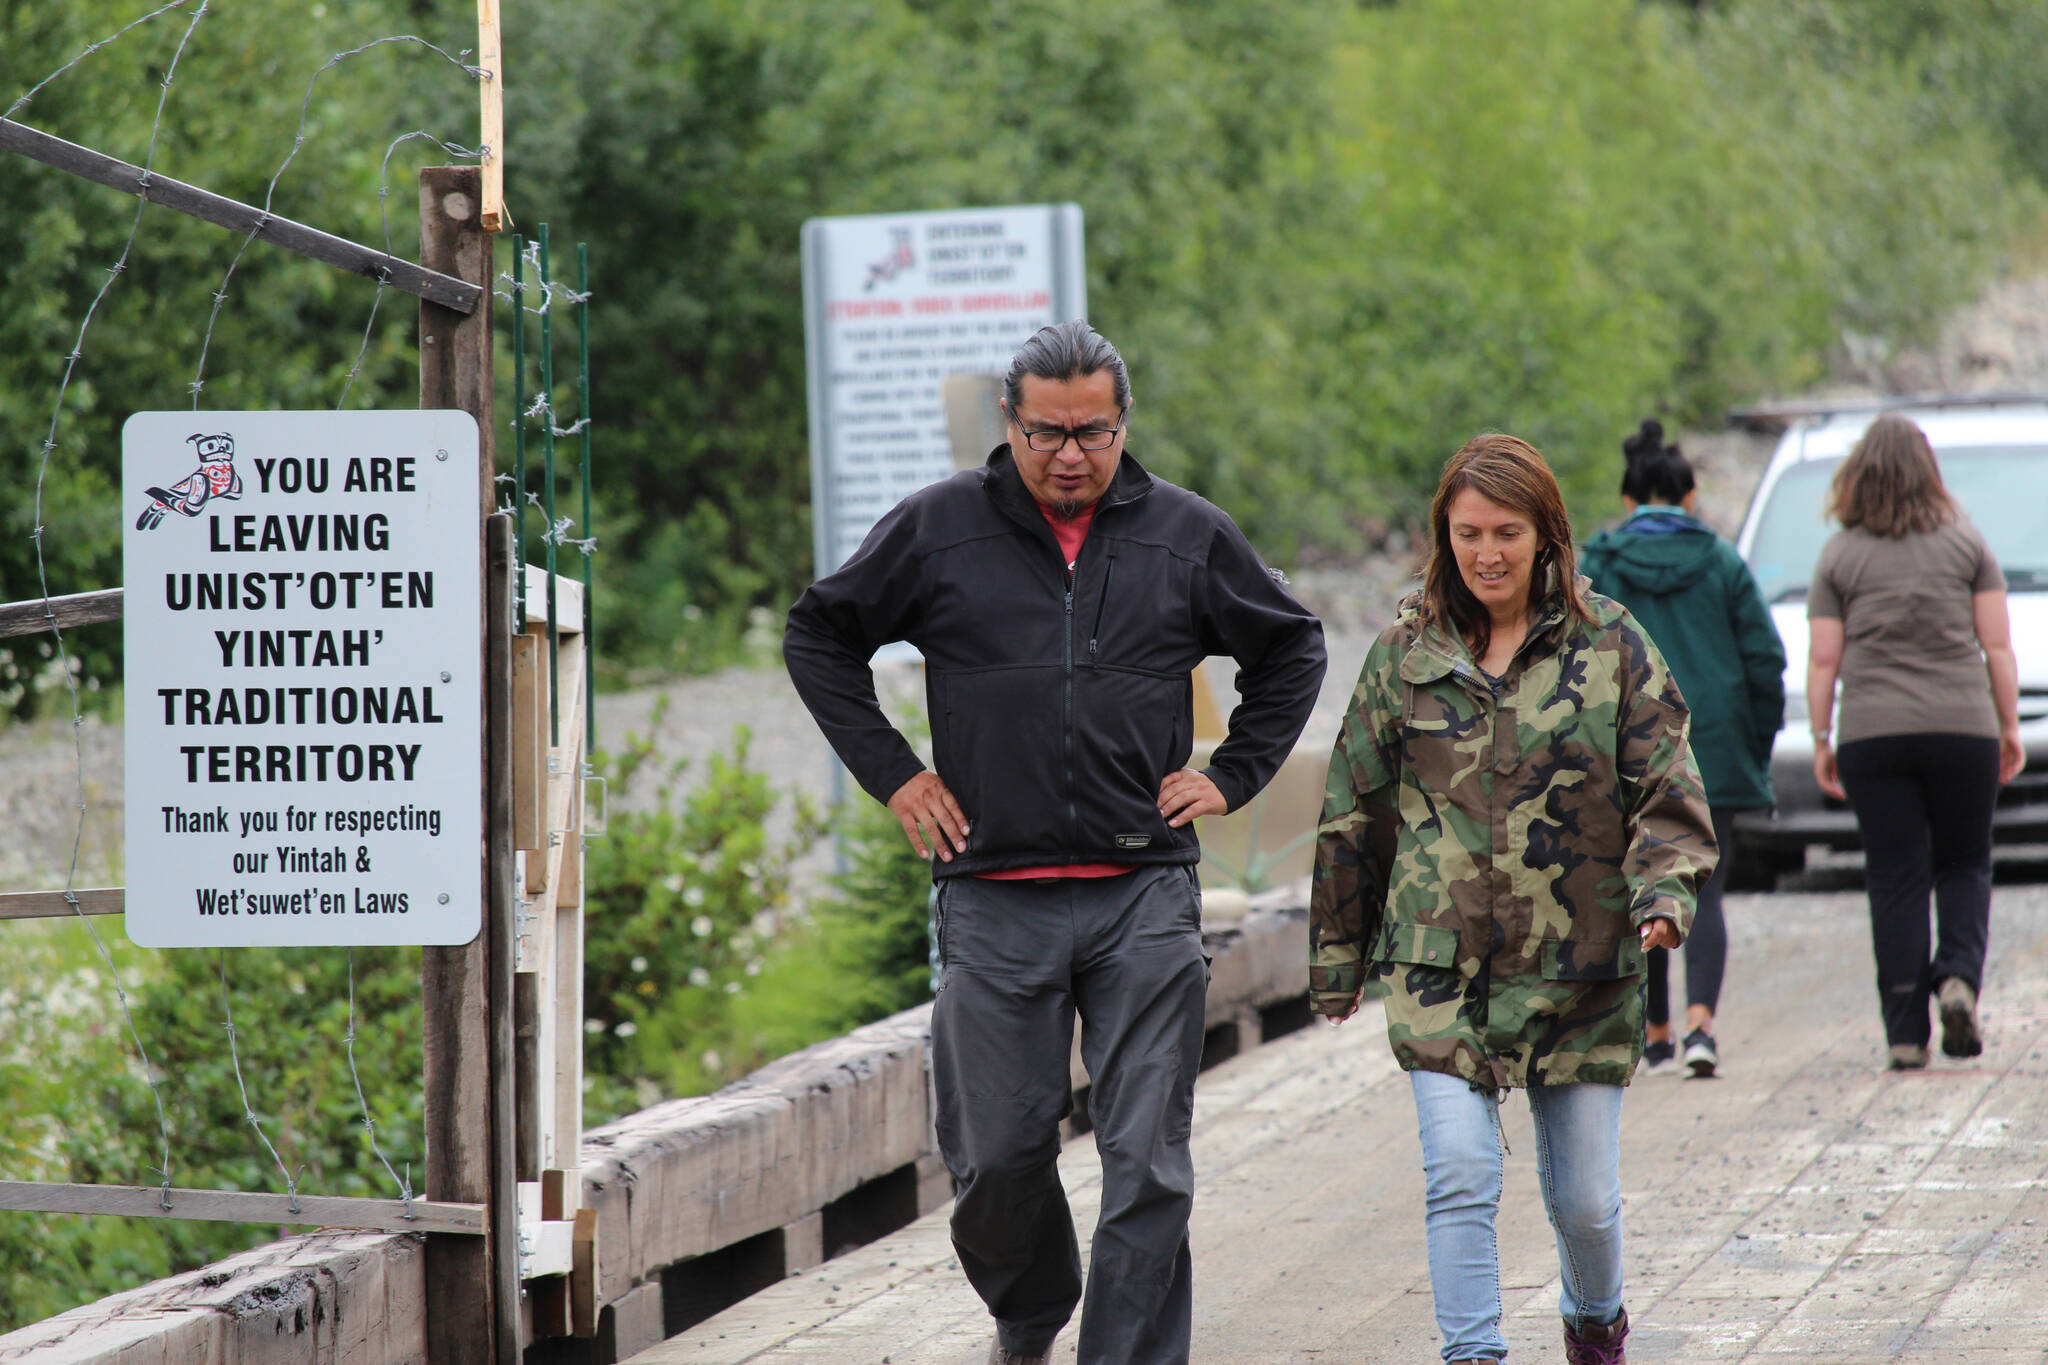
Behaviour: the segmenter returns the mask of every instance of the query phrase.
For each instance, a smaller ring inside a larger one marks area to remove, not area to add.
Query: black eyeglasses
[[[1011,420],[1023,434],[1030,449],[1042,453],[1055,453],[1064,448],[1070,439],[1083,451],[1099,451],[1111,447],[1129,412],[1127,405],[1120,409],[1116,424],[1109,428],[1093,426],[1076,429],[1046,428],[1034,431],[1026,428],[1021,419],[1012,412]]]

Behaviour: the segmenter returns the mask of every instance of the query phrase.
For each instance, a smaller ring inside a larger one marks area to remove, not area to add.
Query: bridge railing
[[[673,1335],[774,1282],[894,1230],[951,1199],[951,1187],[933,1136],[927,1004],[788,1056],[711,1095],[665,1102],[584,1134],[580,1156],[581,1204],[597,1214],[591,1303],[584,1306],[595,1336],[544,1339],[527,1350],[529,1365],[610,1365]],[[424,1255],[419,1235],[328,1231],[288,1239],[70,1311],[0,1338],[0,1361],[33,1360],[39,1365],[112,1365],[116,1362],[207,1360],[226,1365],[309,1365],[340,1358],[354,1365],[394,1365],[426,1359]],[[1242,920],[1205,927],[1205,945],[1213,957],[1203,1065],[1210,1065],[1308,1023],[1305,992],[1305,882],[1254,897]],[[1086,1105],[1078,1102],[1069,1132],[1084,1131]],[[1088,1085],[1076,1049],[1076,1092]]]

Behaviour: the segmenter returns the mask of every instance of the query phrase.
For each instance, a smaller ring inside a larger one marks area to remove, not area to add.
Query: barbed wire
[[[67,646],[53,609],[43,539],[44,492],[68,393],[100,306],[126,269],[139,235],[171,89],[180,63],[198,27],[211,11],[213,0],[200,0],[177,44],[163,78],[138,186],[138,202],[119,256],[86,309],[65,364],[39,460],[35,493],[33,538],[45,617],[70,694],[78,818],[63,898],[85,926],[110,977],[156,1108],[160,1139],[159,1206],[170,1211],[172,1139],[161,1085],[136,1021],[131,1000],[107,946],[75,892],[87,809],[82,731],[84,719]],[[321,75],[349,58],[388,44],[413,44],[431,50],[475,79],[492,79],[490,73],[432,43],[412,34],[382,37],[330,57],[309,79],[292,147],[270,179],[257,223],[244,238],[215,292],[190,393],[197,408],[211,343],[230,284],[249,245],[268,226],[277,186],[305,142],[311,102]],[[410,1161],[401,1177],[378,1141],[355,1055],[355,962],[352,948],[348,956],[348,1027],[345,1039],[347,1062],[373,1153],[387,1170],[409,1212],[415,1196],[410,1180]],[[241,1063],[223,950],[220,961],[223,1020],[245,1116],[284,1177],[293,1213],[300,1212],[298,1183],[253,1111]],[[4,116],[10,118],[60,77],[133,30],[165,14],[185,9],[193,0],[170,0],[93,43],[15,100]],[[420,130],[395,138],[385,151],[380,176],[380,215],[387,258],[392,244],[388,210],[390,160],[399,146],[425,138],[457,158],[482,158],[489,148],[472,151]],[[345,378],[337,408],[343,407],[367,356],[383,294],[389,286],[389,270],[380,272],[361,343]]]
[[[461,60],[469,55],[469,49],[453,54],[426,39],[410,34],[384,36],[331,56],[309,79],[292,145],[269,180],[256,223],[242,241],[212,297],[214,301],[201,342],[200,353],[193,380],[187,385],[196,412],[205,383],[205,372],[212,339],[231,282],[247,249],[269,224],[277,187],[305,142],[311,102],[321,76],[350,58],[386,45],[413,44],[431,51],[477,80],[490,79],[490,72]]]
[[[352,947],[348,950],[348,1009],[345,1039],[347,1061],[362,1114],[362,1122],[372,1150],[398,1187],[408,1218],[412,1217],[414,1194],[410,1181],[410,1162],[405,1177],[401,1178],[377,1141],[375,1120],[371,1114],[355,1057],[356,1026],[355,1003],[355,953]]]
[[[124,270],[138,235],[170,92],[179,65],[196,29],[210,10],[211,0],[201,0],[181,35],[163,77],[142,168],[141,193],[119,256],[84,313],[72,349],[68,354],[38,463],[32,532],[40,593],[71,704],[77,815],[63,897],[86,928],[111,979],[156,1108],[161,1145],[157,1172],[160,1182],[159,1205],[168,1210],[171,1184],[171,1137],[165,1105],[152,1060],[135,1021],[132,1006],[109,949],[76,895],[76,881],[88,807],[82,734],[84,720],[68,649],[51,603],[43,519],[47,475],[68,392],[92,324],[100,306]],[[91,54],[140,25],[182,6],[185,0],[175,0],[140,18],[85,51],[29,91],[9,111],[20,108],[32,96]]]
[[[227,973],[227,950],[222,948],[219,952],[219,969],[224,1026],[229,1043],[234,1073],[246,1118],[283,1174],[291,1214],[302,1213],[296,1181],[264,1129],[252,1108],[240,1061],[236,1027],[233,1020]]]
[[[17,112],[28,105],[36,94],[91,56],[124,36],[132,30],[171,10],[182,8],[192,0],[171,0],[157,9],[139,17],[107,37],[90,43],[73,59],[58,68],[14,101],[0,118],[12,119]],[[202,3],[201,12],[207,7]]]
[[[540,248],[538,238],[525,243],[520,256],[533,273],[533,280],[514,279],[509,271],[501,271],[497,278],[496,296],[508,302],[515,302],[531,315],[542,315],[550,312],[556,300],[572,305],[589,301],[591,292],[577,290],[565,284],[540,278]],[[542,292],[542,300],[538,306],[526,305],[522,299],[515,299],[515,295],[531,292],[537,289]]]
[[[449,155],[462,159],[480,159],[490,153],[488,147],[472,150],[447,142],[424,129],[401,134],[388,145],[381,163],[378,197],[381,226],[386,258],[393,257],[392,238],[388,214],[390,160],[399,147],[414,140],[429,140]],[[341,394],[335,405],[337,412],[343,408],[368,353],[381,301],[389,287],[389,268],[380,268],[376,281],[376,288],[365,325],[361,344],[345,378]]]

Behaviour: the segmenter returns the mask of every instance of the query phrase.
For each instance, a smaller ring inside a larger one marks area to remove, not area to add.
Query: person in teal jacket
[[[1721,858],[1699,895],[1696,918],[1686,945],[1687,1029],[1683,1061],[1694,1076],[1712,1076],[1720,1064],[1713,1023],[1725,969],[1727,937],[1722,902],[1730,864],[1733,812],[1774,805],[1768,759],[1784,714],[1784,650],[1758,586],[1736,550],[1693,516],[1697,497],[1692,467],[1676,445],[1664,442],[1662,424],[1651,418],[1623,443],[1626,464],[1621,490],[1630,515],[1622,525],[1597,535],[1583,550],[1580,563],[1595,591],[1622,603],[1651,636],[1692,711],[1691,745],[1704,785]],[[1657,948],[1648,954],[1645,1060],[1653,1067],[1675,1057],[1668,1003],[1669,951]]]

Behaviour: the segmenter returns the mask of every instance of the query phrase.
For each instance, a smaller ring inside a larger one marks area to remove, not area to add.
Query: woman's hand
[[[1332,1026],[1340,1024],[1357,1012],[1360,1001],[1360,991],[1354,990],[1348,1000],[1339,1004],[1327,996],[1311,995],[1311,1008]]]
[[[2021,772],[2027,762],[2025,748],[2016,725],[2001,729],[2000,740],[1999,784],[2003,785],[2008,783]]]
[[[1826,739],[1818,739],[1816,743],[1814,758],[1814,770],[1816,781],[1825,794],[1837,800],[1847,801],[1846,794],[1840,780],[1837,759],[1831,744]]]
[[[1659,917],[1644,921],[1640,929],[1642,945],[1645,950],[1656,948],[1674,949],[1680,946],[1681,940],[1675,923],[1668,918]]]

